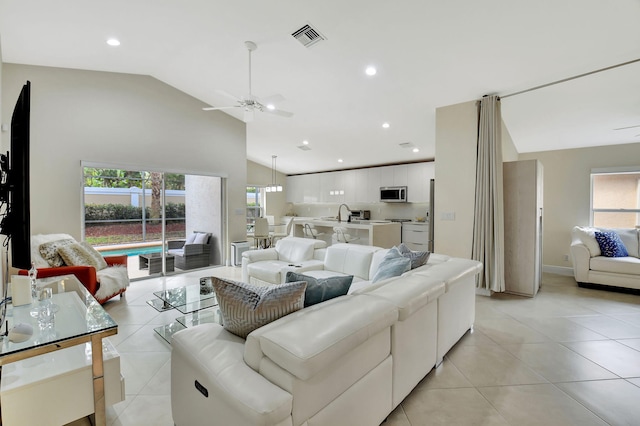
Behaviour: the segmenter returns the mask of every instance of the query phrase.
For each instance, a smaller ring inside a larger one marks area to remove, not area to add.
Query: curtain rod
[[[534,87],[516,92],[505,95],[499,97],[502,99],[514,96],[533,91],[569,81],[602,72],[621,67],[635,63],[640,62],[640,58],[632,60],[592,71],[563,79]]]

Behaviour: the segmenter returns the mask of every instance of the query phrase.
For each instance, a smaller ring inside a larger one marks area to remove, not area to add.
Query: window
[[[592,171],[591,175],[592,189],[591,221],[594,227],[613,228],[632,228],[640,226],[640,167],[632,169],[611,171],[603,170]]]
[[[264,216],[266,204],[266,192],[264,187],[248,186],[247,189],[247,231],[252,233],[253,225],[255,222],[255,218]]]

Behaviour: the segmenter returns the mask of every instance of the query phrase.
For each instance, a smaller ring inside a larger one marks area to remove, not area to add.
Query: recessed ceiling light
[[[107,44],[111,46],[118,46],[120,45],[120,41],[119,40],[114,38],[111,38],[107,40]]]
[[[274,108],[276,107],[272,104],[268,104],[266,105],[267,109],[272,110],[276,109]]]
[[[370,66],[366,68],[365,73],[370,76],[372,76],[376,75],[377,71],[376,67]]]
[[[382,124],[382,127],[385,128],[385,129],[390,127],[390,124],[386,122]]]
[[[415,153],[419,152],[419,149],[417,148],[413,148],[412,152],[413,151]]]
[[[343,162],[343,159],[338,159],[338,162],[341,163]]]
[[[309,141],[308,140],[304,140],[301,142],[305,145],[308,145],[309,143]]]

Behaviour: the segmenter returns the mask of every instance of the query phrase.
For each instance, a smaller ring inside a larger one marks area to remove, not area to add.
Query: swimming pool
[[[111,250],[105,250],[100,252],[104,256],[108,256],[121,255],[125,254],[128,256],[136,256],[142,254],[157,253],[161,253],[161,247],[155,246],[151,247],[138,247],[125,249]]]

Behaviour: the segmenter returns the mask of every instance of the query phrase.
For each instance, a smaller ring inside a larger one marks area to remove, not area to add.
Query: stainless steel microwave
[[[400,203],[407,202],[407,186],[396,186],[392,187],[380,187],[380,202],[396,202]]]

